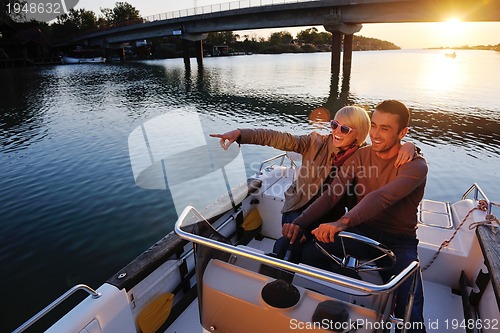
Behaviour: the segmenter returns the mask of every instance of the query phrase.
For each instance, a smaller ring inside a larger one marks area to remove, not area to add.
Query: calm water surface
[[[406,103],[413,111],[409,138],[422,148],[430,169],[426,191],[426,198],[455,202],[473,182],[478,182],[495,202],[500,202],[500,98],[497,91],[500,86],[500,53],[485,51],[460,51],[455,59],[446,58],[442,52],[428,50],[401,51],[355,52],[349,90],[342,92],[330,78],[330,53],[240,56],[242,57],[206,58],[201,71],[193,60],[190,72],[186,70],[181,59],[119,64],[62,66],[8,70],[0,70],[2,85],[0,107],[0,185],[2,191],[0,232],[1,304],[0,331],[8,333],[76,283],[85,283],[96,288],[128,262],[172,229],[176,214],[168,191],[140,189],[135,185],[129,161],[127,142],[130,131],[148,120],[176,109],[190,108],[202,114],[210,130],[222,132],[239,127],[265,127],[305,133],[315,128],[307,119],[312,108],[325,105],[333,111],[346,104],[360,104],[372,109],[375,104],[385,99],[399,99]],[[250,174],[250,164],[274,155],[276,151],[270,148],[244,146],[243,153]]]

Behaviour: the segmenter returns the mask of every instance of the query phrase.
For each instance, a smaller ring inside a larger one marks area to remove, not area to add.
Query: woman
[[[370,119],[365,110],[356,106],[346,106],[338,110],[330,124],[332,132],[326,136],[315,132],[305,135],[293,135],[289,133],[265,129],[238,129],[222,134],[209,134],[220,139],[221,148],[226,149],[235,141],[240,144],[254,144],[270,146],[281,150],[296,152],[302,154],[302,164],[295,179],[291,185],[285,192],[285,200],[282,212],[282,225],[290,223],[301,214],[304,209],[326,189],[330,180],[335,176],[337,168],[362,145],[364,145],[370,128]],[[296,242],[289,252],[289,240],[283,237],[276,242],[273,252],[280,258],[285,257],[293,262],[300,262],[300,243],[304,241],[306,237],[310,237],[310,233],[323,219],[306,229],[300,242]],[[395,163],[396,167],[412,160],[415,150],[414,143],[405,143],[401,149]],[[356,202],[345,197],[344,203],[338,206],[323,218],[327,220],[335,220],[344,215],[346,207],[350,206],[349,201]]]

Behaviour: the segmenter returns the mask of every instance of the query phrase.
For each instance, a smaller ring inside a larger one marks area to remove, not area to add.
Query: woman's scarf
[[[340,151],[336,154],[334,154],[333,159],[333,165],[336,167],[340,167],[346,159],[350,157],[359,147],[359,146],[356,141],[345,151]]]

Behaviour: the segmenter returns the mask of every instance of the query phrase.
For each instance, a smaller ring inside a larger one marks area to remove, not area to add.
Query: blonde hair
[[[369,132],[370,126],[370,119],[367,113],[363,108],[356,106],[346,106],[338,110],[334,118],[340,116],[345,117],[346,125],[353,128],[357,130],[357,144],[360,146],[365,143],[367,137]]]

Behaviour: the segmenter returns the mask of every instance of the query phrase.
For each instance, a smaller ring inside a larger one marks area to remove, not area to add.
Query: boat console
[[[187,207],[179,218],[174,230],[180,237],[196,244],[195,251],[201,323],[205,330],[225,332],[281,332],[301,328],[313,332],[346,331],[366,332],[383,331],[398,321],[390,316],[392,308],[393,297],[400,284],[407,279],[414,279],[420,265],[415,261],[386,284],[377,284],[345,276],[302,264],[298,265],[279,259],[249,246],[235,246],[217,230],[193,207]]]
[[[202,311],[201,320],[206,329],[227,332],[282,332],[301,327],[306,328],[311,332],[324,332],[330,330],[340,332],[356,328],[357,332],[372,332],[372,328],[380,319],[379,314],[372,309],[343,301],[306,288],[245,269],[216,259],[209,262],[204,274],[202,290],[203,294],[201,307]]]

